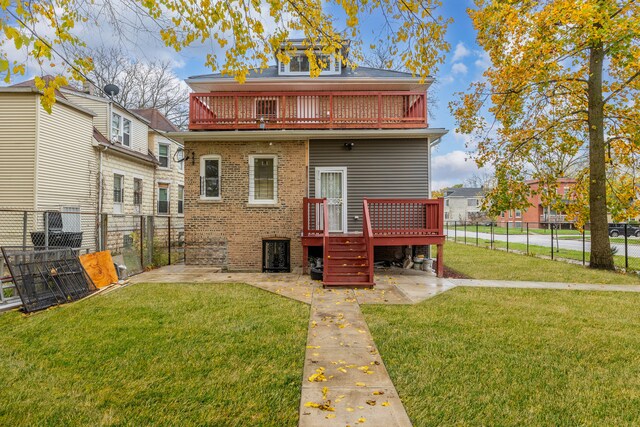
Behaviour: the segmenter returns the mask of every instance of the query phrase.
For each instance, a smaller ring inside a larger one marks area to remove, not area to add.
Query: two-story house
[[[10,87],[0,88],[0,204],[0,208],[33,211],[51,210],[74,213],[78,212],[117,215],[133,215],[178,214],[181,209],[180,194],[183,184],[182,163],[170,160],[181,155],[181,145],[165,135],[168,130],[177,130],[162,123],[163,129],[154,129],[152,122],[161,123],[160,113],[147,110],[142,114],[125,108],[107,98],[96,95],[90,86],[80,89],[69,86],[59,89],[51,115],[40,106],[41,93],[36,89],[33,79]],[[94,215],[63,215],[63,231],[83,231],[82,248],[93,249],[101,246]],[[42,229],[43,223],[31,224],[30,229]],[[170,197],[169,188],[175,188],[175,195]]]
[[[447,132],[443,129],[430,127],[427,120],[427,90],[433,79],[420,80],[408,73],[362,67],[351,69],[330,57],[325,58],[330,65],[316,78],[310,78],[308,58],[300,43],[289,64],[281,62],[264,70],[251,72],[243,85],[228,76],[213,74],[190,77],[186,82],[191,87],[189,131],[168,134],[185,143],[185,215],[187,263],[219,266],[231,270],[284,271],[305,265],[309,254],[324,258],[324,285],[350,284],[370,287],[373,283],[373,252],[375,246],[416,245],[438,244],[442,255],[442,200],[430,200],[431,147]]]
[[[478,221],[483,217],[481,208],[484,195],[484,188],[452,188],[444,191],[444,212],[446,221]]]

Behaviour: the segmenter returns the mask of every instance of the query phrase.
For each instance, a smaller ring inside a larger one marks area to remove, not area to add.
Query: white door
[[[345,167],[338,167],[334,168],[316,168],[316,198],[327,198],[328,210],[329,232],[347,232],[347,212],[346,208],[347,204],[347,197],[346,186],[347,172]]]

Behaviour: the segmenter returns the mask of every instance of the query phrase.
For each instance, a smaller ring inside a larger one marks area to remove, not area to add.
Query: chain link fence
[[[180,217],[133,215],[101,214],[67,210],[63,211],[34,211],[0,210],[0,247],[72,248],[77,255],[104,250],[110,250],[115,263],[126,266],[128,274],[136,274],[148,269],[176,263],[183,263],[185,258],[184,219]],[[14,300],[17,295],[4,259],[0,259],[0,303]]]
[[[588,223],[582,231],[576,229],[572,223],[509,222],[477,223],[458,221],[447,221],[445,225],[445,232],[448,240],[466,244],[534,256],[538,256],[585,265],[589,265],[591,242],[590,226]],[[632,224],[611,224],[609,228],[611,249],[616,267],[629,271],[640,271],[640,227]]]

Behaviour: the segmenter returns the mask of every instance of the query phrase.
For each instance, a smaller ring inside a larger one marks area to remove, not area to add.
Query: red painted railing
[[[373,237],[381,236],[410,236],[443,235],[444,199],[365,199],[365,217],[369,214]]]
[[[427,128],[426,92],[386,91],[381,92],[369,91],[308,91],[306,92],[232,92],[191,93],[190,98],[190,113],[189,130],[277,129],[313,129],[380,128]]]
[[[324,225],[327,224],[326,218],[323,218],[324,212],[324,205],[326,205],[326,198],[305,198],[303,200],[303,236],[308,237],[320,237],[324,235],[325,227]]]
[[[374,275],[374,252],[373,237],[374,239],[370,217],[370,213],[368,205],[368,200],[365,198],[363,201],[363,215],[364,219],[363,230],[363,235],[368,255],[369,253],[368,260],[369,265],[368,267],[370,280],[373,281]]]

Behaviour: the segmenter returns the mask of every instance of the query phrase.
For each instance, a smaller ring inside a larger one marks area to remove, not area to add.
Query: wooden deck
[[[444,199],[364,199],[363,204],[364,225],[362,232],[342,234],[329,233],[325,226],[328,220],[328,207],[325,199],[305,198],[303,202],[303,230],[302,234],[303,256],[303,267],[306,272],[309,246],[323,247],[323,281],[326,286],[373,286],[374,270],[374,247],[379,246],[437,245],[436,273],[438,277],[443,277],[443,249],[445,238],[443,226],[444,222]]]
[[[379,129],[427,128],[426,92],[408,91],[319,91],[289,92],[226,92],[194,93],[190,94],[190,109],[189,130],[246,130],[269,129]]]

